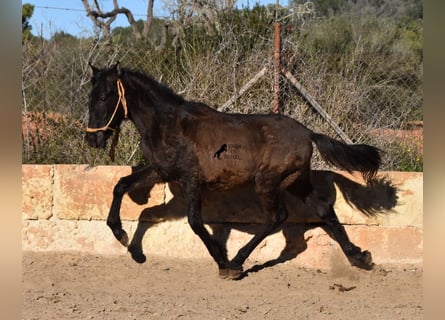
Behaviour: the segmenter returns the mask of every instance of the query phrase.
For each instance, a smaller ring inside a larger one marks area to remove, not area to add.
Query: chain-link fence
[[[111,64],[119,60],[122,66],[147,72],[189,99],[201,101],[215,108],[223,106],[226,112],[267,113],[271,111],[274,89],[273,40],[273,24],[258,30],[246,26],[248,22],[244,20],[242,26],[222,20],[212,34],[199,33],[197,29],[188,31],[176,45],[159,50],[143,44],[123,42],[116,36],[111,42],[92,39],[79,39],[65,36],[46,41],[35,38],[24,42],[22,56],[23,102],[23,163],[87,163],[94,165],[111,163],[106,151],[89,148],[84,140],[90,84],[88,61],[99,67]],[[416,30],[400,29],[393,21],[366,17],[345,16],[322,19],[309,19],[303,14],[303,19],[283,20],[281,36],[280,112],[297,120],[314,130],[341,139],[333,127],[333,122],[354,142],[372,144],[384,150],[384,170],[422,170],[422,143],[405,135],[401,138],[393,133],[404,129],[415,120],[422,120],[422,86],[423,82],[422,49],[415,46],[414,38]],[[143,161],[138,149],[139,135],[130,122],[124,122],[116,154],[115,164],[135,165]],[[316,111],[307,95],[321,107],[331,119],[331,124]],[[302,93],[290,79],[289,73],[305,89]],[[326,166],[315,159],[313,167],[318,168]]]

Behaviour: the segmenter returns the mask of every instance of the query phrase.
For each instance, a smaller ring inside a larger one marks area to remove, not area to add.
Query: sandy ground
[[[108,256],[67,253],[41,253],[23,252],[23,280],[24,296],[23,319],[196,319],[381,319],[423,319],[422,269],[418,266],[377,266],[371,272],[343,265],[336,267],[331,271],[324,271],[299,267],[291,261],[266,267],[255,261],[246,261],[246,268],[251,268],[243,279],[235,281],[219,279],[216,264],[209,260],[174,260],[163,257],[149,256],[146,264],[136,264],[129,255]]]

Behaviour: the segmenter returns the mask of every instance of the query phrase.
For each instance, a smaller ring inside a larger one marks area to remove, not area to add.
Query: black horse
[[[201,239],[218,266],[221,277],[235,279],[241,276],[243,263],[258,244],[286,220],[288,213],[283,201],[286,188],[299,197],[321,217],[330,216],[330,204],[313,189],[310,176],[310,165],[314,142],[324,160],[337,167],[349,171],[359,171],[367,181],[374,177],[381,164],[379,149],[364,144],[348,145],[322,134],[315,133],[293,119],[280,115],[254,115],[222,113],[202,103],[186,100],[146,74],[122,68],[117,64],[113,67],[101,69],[91,66],[93,71],[89,108],[89,120],[86,138],[91,147],[104,148],[107,140],[126,117],[133,122],[141,135],[140,147],[149,164],[131,175],[121,178],[114,189],[112,202],[107,222],[116,238],[124,245],[128,246],[128,237],[122,226],[119,213],[123,195],[137,184],[152,185],[159,182],[175,182],[179,184],[185,198],[188,221],[192,229]],[[254,189],[266,214],[266,220],[263,226],[245,246],[229,262],[226,250],[204,227],[201,211],[201,189],[205,187],[210,190],[228,190],[247,185]]]

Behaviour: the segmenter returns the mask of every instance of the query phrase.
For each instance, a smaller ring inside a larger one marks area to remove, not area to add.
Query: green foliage
[[[317,12],[319,16],[329,16],[334,15],[340,13],[343,7],[344,7],[347,2],[346,0],[314,0],[313,2],[315,6]]]
[[[230,36],[236,39],[232,42],[235,47],[226,47],[226,50],[233,50],[235,49],[248,56],[253,50],[258,49],[258,45],[265,44],[259,41],[261,39],[270,39],[273,35],[273,30],[272,26],[273,20],[269,12],[262,6],[257,5],[250,9],[235,9],[220,15],[219,20],[220,29],[219,32],[219,40],[223,41],[225,36],[226,37]]]
[[[348,116],[349,121],[365,123],[377,115],[382,119],[380,125],[386,127],[394,125],[394,119],[403,117],[409,120],[421,120],[423,116],[422,108],[423,58],[421,51],[422,45],[421,23],[413,20],[410,24],[401,24],[388,18],[379,18],[371,16],[342,14],[319,21],[314,21],[303,30],[300,37],[294,41],[299,41],[302,59],[306,61],[315,57],[323,57],[311,70],[312,74],[325,73],[327,78],[332,78],[331,82],[348,81],[360,87],[364,98],[356,107],[357,112]],[[343,79],[337,79],[339,74]]]
[[[72,48],[72,47],[76,46],[79,40],[77,38],[70,34],[63,31],[58,31],[60,32],[56,32],[51,38],[49,42],[56,43],[61,46],[67,46]]]
[[[158,18],[154,18],[151,23],[149,35],[147,40],[139,40],[139,43],[134,37],[133,32],[131,27],[117,27],[112,30],[112,42],[122,45],[134,46],[135,44],[139,46],[144,45],[152,49],[160,45],[164,26],[165,26],[165,21]],[[137,28],[141,33],[144,27],[144,23],[141,19],[136,21]]]
[[[348,17],[334,17],[320,21],[320,23],[311,23],[311,27],[308,27],[302,32],[301,39],[305,43],[301,47],[304,55],[310,56],[321,55],[328,58],[330,60],[324,62],[324,65],[330,68],[329,72],[340,72],[344,69],[345,59],[349,58],[355,46],[352,25]]]
[[[392,153],[397,157],[397,164],[396,170],[400,171],[415,172],[423,172],[423,154],[416,148],[410,145],[402,143],[393,143]]]
[[[34,6],[30,4],[23,4],[22,7],[22,40],[26,39],[31,35],[31,31],[32,27],[29,23],[29,21],[33,14],[34,10]]]
[[[415,56],[413,58],[417,60],[416,62],[421,62],[423,58],[423,34],[422,36],[423,28],[423,24],[421,20],[406,20],[398,25],[398,34],[400,39],[400,43],[407,47],[403,48],[408,52],[412,52]]]

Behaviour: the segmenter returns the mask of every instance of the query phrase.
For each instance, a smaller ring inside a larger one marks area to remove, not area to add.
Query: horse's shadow
[[[281,231],[285,239],[285,246],[278,257],[261,264],[255,265],[244,271],[240,278],[242,278],[253,272],[257,272],[265,268],[294,259],[301,253],[307,249],[307,243],[308,239],[304,237],[307,231],[320,225],[315,223],[307,224],[297,224],[287,223],[275,232]],[[208,224],[212,231],[213,235],[220,244],[226,247],[232,229],[254,235],[260,227],[260,225],[254,224],[226,223],[212,224]],[[158,223],[143,221],[140,219],[128,249],[135,261],[139,263],[145,263],[146,257],[142,248],[142,240],[148,229]],[[147,213],[150,208],[143,211],[142,216]],[[182,218],[178,215],[177,219]]]
[[[397,189],[387,178],[375,178],[366,185],[355,182],[336,172],[313,170],[311,174],[311,178],[317,198],[321,196],[330,203],[333,215],[327,219],[322,219],[290,191],[286,191],[285,201],[289,214],[288,221],[274,232],[281,231],[285,239],[285,246],[278,257],[264,263],[255,265],[249,269],[244,271],[241,278],[252,272],[257,272],[263,269],[295,258],[307,249],[307,240],[304,235],[307,231],[316,227],[320,227],[333,239],[337,241],[351,264],[364,269],[371,269],[373,265],[370,253],[366,251],[363,252],[350,241],[343,226],[339,222],[333,207],[337,198],[335,184],[338,187],[347,203],[357,209],[363,214],[369,217],[390,212],[397,204]],[[216,240],[227,249],[227,243],[232,229],[251,234],[255,234],[261,226],[265,216],[251,185],[234,190],[221,192],[206,190],[202,190],[202,213],[204,221],[211,229]],[[139,217],[137,227],[128,248],[133,259],[139,263],[143,263],[147,260],[142,247],[143,237],[149,228],[160,222],[180,219],[186,216],[186,207],[183,195],[179,187],[174,184],[169,184],[169,188],[174,197],[165,204],[155,206],[144,209]],[[144,187],[140,187],[129,192],[130,198],[138,204],[143,204],[148,201],[149,189]],[[357,250],[366,257],[357,257]]]

